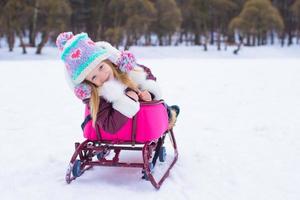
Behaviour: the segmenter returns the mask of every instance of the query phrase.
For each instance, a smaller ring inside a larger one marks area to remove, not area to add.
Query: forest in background
[[[300,44],[300,0],[50,0],[0,0],[0,39],[4,40],[7,44],[9,51],[13,51],[17,39],[25,54],[27,47],[36,47],[36,53],[41,54],[43,48],[47,43],[54,44],[58,34],[63,31],[70,31],[74,33],[87,32],[94,41],[106,40],[116,46],[122,46],[126,49],[134,45],[141,46],[200,45],[207,51],[209,45],[216,46],[218,50],[225,49],[229,45],[237,45],[239,50],[240,45],[251,46],[272,45],[279,41],[282,46],[289,46],[293,44]]]

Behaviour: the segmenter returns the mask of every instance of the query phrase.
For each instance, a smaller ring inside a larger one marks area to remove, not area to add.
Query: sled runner
[[[168,117],[166,109],[162,100],[159,101],[141,102],[140,110],[138,112],[133,118],[128,120],[124,126],[116,133],[112,134],[108,133],[96,126],[96,130],[92,126],[92,121],[90,117],[88,107],[86,107],[85,114],[85,119],[82,125],[85,141],[81,143],[75,143],[75,151],[70,161],[68,169],[65,178],[67,183],[68,183],[80,176],[86,171],[95,166],[128,167],[142,168],[142,178],[150,182],[158,190],[169,174],[171,169],[177,161],[178,155],[176,141],[174,136],[173,129],[168,130]],[[154,177],[155,172],[154,170],[158,160],[162,163],[166,164],[167,155],[165,141],[168,137],[169,139],[170,146],[173,150],[173,156],[167,166],[160,179]],[[121,162],[119,158],[122,151],[137,151],[141,153],[142,162]]]

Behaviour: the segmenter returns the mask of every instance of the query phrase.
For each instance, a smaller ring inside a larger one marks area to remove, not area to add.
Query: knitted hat
[[[74,84],[78,84],[82,82],[89,73],[102,61],[109,57],[109,52],[105,49],[95,45],[95,43],[90,39],[86,33],[81,33],[74,36],[70,31],[65,33],[61,33],[57,38],[56,43],[58,47],[61,52],[61,59],[64,61],[69,75]]]
[[[92,70],[101,62],[106,59],[108,59],[117,66],[120,70],[124,72],[128,72],[133,69],[136,64],[135,58],[130,52],[124,51],[120,51],[107,42],[102,41],[96,43],[91,40],[86,33],[81,33],[74,36],[72,32],[64,32],[59,34],[56,41],[56,44],[61,52],[61,58],[64,62],[66,67],[67,76],[76,96],[81,99],[85,99],[90,97],[91,89],[87,84],[81,83]]]

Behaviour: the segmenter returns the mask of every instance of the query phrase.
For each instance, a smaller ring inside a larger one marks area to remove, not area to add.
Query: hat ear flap
[[[86,99],[91,97],[91,93],[92,89],[91,86],[85,83],[81,83],[77,85],[74,88],[74,92],[77,97],[82,100]]]

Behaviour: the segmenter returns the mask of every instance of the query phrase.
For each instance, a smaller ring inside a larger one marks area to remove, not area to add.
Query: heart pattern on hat
[[[74,59],[79,59],[81,56],[81,51],[79,48],[77,49],[71,54],[71,58]]]

